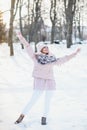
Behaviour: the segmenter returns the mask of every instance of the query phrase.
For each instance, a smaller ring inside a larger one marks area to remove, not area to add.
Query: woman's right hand
[[[16,31],[16,33],[17,35],[21,35],[21,32],[20,31]]]
[[[77,54],[78,53],[81,51],[81,48],[78,48],[75,53]]]

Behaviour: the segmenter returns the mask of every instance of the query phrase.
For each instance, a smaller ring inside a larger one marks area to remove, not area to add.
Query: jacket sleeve
[[[69,55],[63,56],[65,57],[58,58],[56,62],[55,61],[55,65],[61,65],[67,62],[71,59],[76,56],[77,53],[75,52]]]
[[[36,57],[35,56],[32,48],[30,45],[25,39],[20,32],[16,34],[18,35],[17,36],[21,42],[25,47],[27,51],[28,54],[32,59]]]

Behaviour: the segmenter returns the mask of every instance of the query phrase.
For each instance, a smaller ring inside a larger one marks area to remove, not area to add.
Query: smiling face
[[[42,48],[41,52],[44,54],[48,54],[49,52],[49,48],[46,46]]]

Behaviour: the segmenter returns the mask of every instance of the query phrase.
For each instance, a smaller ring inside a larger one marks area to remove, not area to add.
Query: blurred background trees
[[[65,41],[66,41],[66,47],[69,48],[74,44],[78,42],[79,43],[83,43],[81,41],[86,39],[87,36],[86,31],[87,33],[87,28],[86,24],[87,20],[87,1],[83,0],[10,0],[11,6],[9,11],[10,11],[9,29],[8,38],[8,43],[10,47],[10,55],[14,55],[13,43],[15,38],[14,39],[13,34],[16,30],[20,30],[22,34],[26,39],[29,42],[35,42],[36,45],[39,41],[49,42],[48,41],[51,43],[59,43]],[[22,47],[23,49],[23,44]]]
[[[6,27],[6,26],[3,21],[3,14],[0,10],[0,43],[7,42]]]

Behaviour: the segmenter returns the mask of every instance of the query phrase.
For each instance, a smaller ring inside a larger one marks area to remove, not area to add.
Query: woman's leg
[[[50,105],[51,101],[51,100],[53,96],[54,91],[50,90],[49,91],[47,90],[45,94],[45,98],[44,107],[44,111],[43,116],[41,120],[41,124],[44,125],[46,124],[46,117],[48,116],[49,110],[51,103]]]
[[[34,90],[33,94],[32,94],[31,98],[28,103],[25,107],[18,119],[16,120],[15,124],[17,124],[21,122],[26,114],[28,113],[36,102],[43,92],[44,91],[38,90]]]
[[[23,111],[22,112],[23,115],[26,115],[31,109],[36,102],[39,98],[43,92],[44,91],[38,90],[34,90],[34,91],[31,98],[28,103],[25,107]]]
[[[53,96],[54,91],[50,90],[48,91],[46,91],[45,96],[44,111],[44,112],[43,116],[46,117],[48,116],[49,110],[51,103],[50,105],[51,101],[51,100]]]

